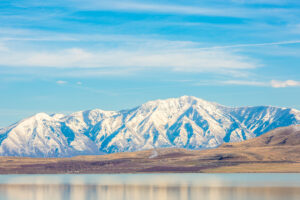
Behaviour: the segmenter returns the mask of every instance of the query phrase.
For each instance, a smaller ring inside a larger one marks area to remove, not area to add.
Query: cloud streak
[[[275,88],[279,88],[292,87],[300,87],[300,81],[291,80],[281,81],[272,80],[271,82],[271,86]]]
[[[240,44],[230,45],[220,46],[216,46],[204,48],[201,49],[223,49],[232,48],[249,47],[255,47],[266,46],[281,45],[296,44],[300,44],[300,40],[295,40],[291,41],[281,41],[277,42],[263,43],[258,43],[250,44],[252,43],[246,44]]]
[[[0,52],[0,66],[13,67],[42,67],[76,69],[112,69],[110,70],[119,69],[133,71],[137,71],[145,69],[165,69],[174,71],[197,72],[230,73],[237,73],[246,70],[253,69],[260,66],[247,57],[232,52],[219,49],[204,50],[196,46],[192,43],[184,42],[159,42],[144,43],[143,47],[137,46],[114,48],[116,49],[89,50],[81,48],[73,48],[48,51],[24,50],[15,50],[11,49],[7,52]]]
[[[230,10],[228,9],[221,9],[193,6],[187,6],[172,4],[151,4],[147,3],[127,2],[118,2],[114,3],[105,5],[107,9],[123,10],[130,11],[138,11],[142,12],[147,11],[147,12],[168,13],[179,14],[198,15],[219,16],[238,16],[242,14],[237,10],[231,9],[229,13],[224,10]],[[98,9],[102,9],[99,6]]]
[[[227,85],[236,85],[251,86],[267,86],[271,85],[267,82],[254,81],[238,80],[226,80],[228,81],[223,81],[220,83]]]
[[[250,18],[257,18],[265,16],[272,16],[281,18],[285,18],[287,15],[291,15],[300,11],[296,9],[276,8],[251,8],[243,6],[231,2],[219,2],[218,6],[211,7],[209,3],[205,2],[201,4],[188,4],[190,3],[180,4],[175,2],[171,4],[169,3],[158,3],[154,2],[150,3],[133,1],[102,1],[90,0],[86,2],[82,3],[78,1],[71,0],[72,6],[82,10],[105,10],[122,11],[131,12],[156,13],[169,14],[192,15],[215,16],[233,17]],[[66,3],[65,6],[69,6]]]
[[[177,14],[188,15],[222,16],[243,17],[275,16],[279,15],[284,17],[284,14],[291,13],[291,11],[297,12],[300,10],[295,9],[275,7],[276,8],[268,8],[264,7],[260,8],[254,7],[255,8],[247,7],[247,4],[259,4],[282,5],[299,5],[299,3],[292,1],[270,0],[249,0],[215,1],[218,6],[211,6],[211,1],[201,1],[201,3],[185,1],[183,5],[182,1],[174,1],[166,3],[157,3],[157,1],[149,1],[145,2],[133,0],[100,0],[102,1],[94,0],[81,1],[79,0],[69,0],[61,1],[55,0],[51,1],[39,1],[28,0],[12,4],[12,5],[23,8],[42,7],[49,7],[49,8],[57,6],[75,10],[111,10],[115,11],[138,12]]]
[[[143,36],[139,36],[119,34],[80,34],[60,33],[44,31],[39,31],[27,29],[5,29],[0,31],[0,50],[3,49],[7,50],[8,49],[4,44],[4,42],[47,42],[51,41],[56,42],[71,42],[75,43],[90,42],[115,42],[120,44],[129,43],[133,43],[135,44],[140,43],[144,43],[140,46],[150,44],[159,45],[163,44],[164,45],[191,45],[198,46],[198,49],[206,50],[219,49],[224,49],[250,47],[259,47],[281,45],[300,44],[300,40],[290,40],[270,42],[256,43],[245,43],[226,45],[214,46],[200,47],[200,43],[196,42],[188,41],[171,41],[155,39],[149,39],[149,37]]]
[[[227,85],[233,85],[250,86],[268,87],[278,88],[295,87],[300,87],[300,81],[291,80],[281,81],[276,80],[272,80],[268,82],[259,81],[255,81],[237,80],[226,80],[228,81],[223,81],[220,83]]]

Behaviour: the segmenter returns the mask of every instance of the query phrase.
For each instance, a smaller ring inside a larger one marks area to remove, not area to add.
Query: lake
[[[279,200],[300,199],[300,174],[115,174],[95,175],[0,175],[0,200],[84,200],[93,200],[97,199],[106,200],[164,200],[168,199],[173,200],[181,199],[192,200],[200,199],[227,200],[264,200],[268,199],[273,200]]]

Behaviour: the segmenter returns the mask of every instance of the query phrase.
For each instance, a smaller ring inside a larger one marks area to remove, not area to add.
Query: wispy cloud
[[[68,82],[63,80],[59,80],[57,81],[56,82],[56,83],[62,85],[62,84],[66,84]]]
[[[226,80],[228,81],[223,81],[220,83],[227,85],[239,85],[254,86],[267,86],[271,85],[267,82],[254,81],[240,80]]]
[[[224,7],[214,8],[207,6],[199,6],[192,4],[186,3],[185,5],[181,4],[177,4],[176,2],[170,3],[143,2],[133,1],[127,1],[117,0],[113,1],[107,0],[103,0],[99,1],[95,0],[88,0],[84,2],[76,0],[67,0],[63,2],[61,1],[54,1],[50,3],[27,1],[27,3],[21,6],[31,7],[29,6],[46,6],[50,7],[54,5],[58,5],[78,10],[113,10],[117,11],[138,12],[158,13],[179,14],[197,15],[220,16],[237,16],[244,15],[242,10],[236,9],[232,9]]]
[[[264,4],[277,5],[281,5],[295,3],[298,3],[292,0],[230,0],[233,2],[241,4]]]
[[[255,18],[265,16],[284,17],[300,10],[295,9],[277,8],[254,8],[241,6],[237,4],[233,4],[232,2],[218,2],[218,6],[211,7],[209,3],[205,2],[200,3],[196,4],[187,3],[183,4],[178,2],[168,3],[145,2],[131,1],[108,1],[104,0],[102,1],[90,0],[83,2],[71,0],[72,6],[78,9],[89,10],[113,10],[118,11],[137,12],[160,13],[174,14],[191,15],[218,16],[238,17],[249,18]],[[266,2],[271,2],[269,1],[263,1]],[[257,3],[257,1],[252,3]]]
[[[272,80],[271,82],[271,86],[275,88],[279,88],[292,87],[300,87],[300,81],[290,80],[282,81]]]
[[[277,88],[294,87],[300,87],[300,81],[290,80],[283,81],[273,80],[267,82],[261,81],[256,81],[238,80],[226,80],[228,81],[223,81],[220,83],[227,85],[235,85],[248,86],[252,86],[269,87]]]
[[[231,73],[233,74],[239,72],[237,71],[252,69],[260,66],[249,58],[230,51],[224,51],[220,49],[209,49],[204,50],[196,46],[192,43],[186,42],[168,42],[157,41],[159,42],[144,43],[144,47],[137,46],[123,47],[113,49],[93,50],[89,50],[81,48],[75,48],[47,51],[25,50],[16,50],[12,49],[8,52],[0,53],[0,66],[15,67],[42,67],[63,68],[102,69],[107,68],[112,70],[116,69],[141,70],[144,68],[157,69],[161,68],[175,71],[196,72]]]
[[[31,30],[18,31],[25,34],[24,38],[21,33],[13,37],[0,37],[0,52],[0,66],[30,68],[53,68],[70,69],[64,72],[63,76],[84,77],[110,75],[126,75],[135,72],[147,69],[161,69],[173,71],[196,72],[207,72],[212,73],[227,74],[233,77],[237,77],[248,76],[250,70],[263,66],[259,61],[240,53],[238,50],[244,50],[248,47],[254,47],[277,46],[293,44],[300,44],[300,40],[280,41],[265,43],[253,43],[213,46],[207,44],[189,41],[173,41],[154,39],[140,36],[136,37],[129,35],[106,35],[96,34],[90,37],[84,34],[60,34],[52,36],[50,32],[42,31],[38,34],[34,34]],[[34,49],[34,45],[37,40],[40,46],[44,44],[39,41],[56,41],[60,42],[65,40],[67,42],[72,41],[72,46],[80,46],[80,42],[85,41],[98,41],[98,48],[79,47],[81,48],[60,48],[52,49],[45,46],[44,50]],[[18,43],[18,49],[13,46],[9,49],[5,43],[14,44]],[[243,84],[254,85],[261,83],[249,82]],[[117,44],[113,49],[108,43]],[[8,30],[4,33],[9,33],[13,30]],[[74,41],[81,41],[75,44]],[[56,76],[61,77],[58,73]],[[24,44],[23,48],[20,44]],[[266,85],[265,83],[260,85]]]
[[[240,43],[227,45],[213,46],[210,43],[206,44],[206,47],[202,47],[199,45],[205,45],[205,43],[201,43],[190,41],[175,41],[161,40],[157,38],[153,38],[153,35],[147,36],[143,35],[135,36],[137,35],[114,34],[87,34],[83,33],[79,34],[73,33],[59,33],[51,31],[46,31],[25,29],[4,28],[0,30],[0,50],[2,48],[7,50],[9,48],[4,45],[5,42],[42,42],[46,41],[47,42],[51,41],[60,42],[71,42],[75,43],[90,42],[115,42],[119,44],[136,44],[140,43],[142,47],[143,46],[151,44],[153,46],[163,45],[171,47],[173,45],[177,45],[174,47],[181,45],[184,47],[187,45],[191,45],[198,46],[199,49],[207,50],[216,49],[222,49],[255,47],[259,47],[281,45],[300,44],[300,39],[292,40],[287,40],[270,42],[254,43]],[[300,25],[289,25],[288,31],[291,32],[291,28],[294,32],[298,26],[300,31]],[[228,26],[223,24],[224,25],[211,25],[215,28]],[[230,28],[238,29],[241,26],[235,26],[229,25]],[[205,23],[195,23],[195,25],[202,25]],[[180,25],[180,23],[171,23],[169,24]],[[256,23],[250,26],[258,26]],[[273,30],[271,31],[279,31],[277,29]]]
[[[282,41],[276,42],[262,43],[258,43],[250,44],[252,43],[246,44],[242,44],[228,45],[220,46],[216,46],[204,48],[201,49],[221,49],[232,48],[249,47],[255,47],[266,46],[281,45],[296,44],[300,44],[300,40],[295,40],[291,41]]]
[[[132,2],[126,2],[118,1],[120,2],[115,2],[110,4],[106,4],[106,5],[102,7],[98,7],[98,9],[102,9],[100,8],[107,9],[123,10],[132,11],[138,11],[142,12],[146,11],[150,12],[169,13],[179,14],[200,15],[221,16],[236,16],[242,14],[236,10],[234,10],[230,9],[231,12],[227,12],[223,9],[193,6],[180,5],[172,4],[156,4]]]
[[[205,1],[198,2],[192,1],[185,1],[184,4],[180,1],[174,1],[166,3],[166,1],[162,2],[158,1],[154,1],[120,0],[100,0],[102,1],[94,0],[88,0],[84,1],[76,0],[70,0],[60,1],[56,0],[50,1],[45,1],[25,0],[27,1],[15,2],[13,4],[14,6],[27,8],[34,7],[53,7],[57,6],[80,10],[118,10],[123,11],[146,12],[172,13],[177,14],[187,14],[206,15],[229,16],[246,16],[250,11],[254,15],[256,10],[256,14],[264,14],[268,15],[271,12],[266,12],[266,9],[251,8],[252,7],[248,8],[242,5],[253,4],[259,4],[282,5],[299,5],[298,1],[290,0],[242,0],[220,1],[212,1],[219,6],[211,7],[211,1]],[[286,11],[286,9],[267,9],[269,11],[273,10],[276,12],[282,10]]]

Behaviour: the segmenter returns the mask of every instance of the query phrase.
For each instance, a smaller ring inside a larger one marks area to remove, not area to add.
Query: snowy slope
[[[116,112],[114,111],[105,111],[97,109],[93,110],[77,112],[70,115],[64,115],[58,114],[50,116],[44,113],[40,113],[19,122],[9,127],[0,130],[0,155],[11,156],[56,157],[65,157],[77,155],[111,153],[115,152],[134,151],[152,148],[173,147],[178,147],[192,149],[214,148],[225,142],[234,142],[246,140],[260,135],[278,127],[287,126],[294,124],[300,124],[300,112],[294,109],[265,106],[232,108],[209,102],[198,98],[187,96],[163,100],[151,101],[133,109]]]

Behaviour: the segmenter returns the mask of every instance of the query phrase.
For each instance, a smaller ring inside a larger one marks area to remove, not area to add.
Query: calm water
[[[198,199],[229,200],[258,200],[262,199],[279,200],[300,199],[300,174],[141,174],[119,174],[115,175],[0,175],[0,200],[70,200],[92,200],[97,199],[106,200],[164,200],[168,199],[173,200],[181,199],[194,200]]]

